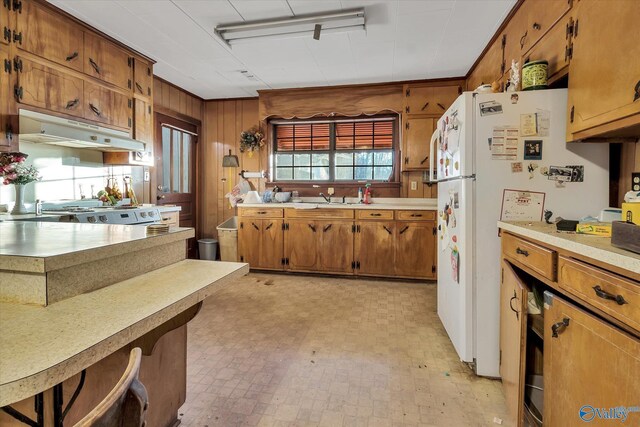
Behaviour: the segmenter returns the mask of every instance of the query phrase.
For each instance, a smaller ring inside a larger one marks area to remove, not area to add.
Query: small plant
[[[24,185],[41,179],[36,168],[32,166],[26,166],[24,163],[28,155],[20,152],[12,152],[10,153],[0,153],[0,175],[3,179],[3,184],[8,185],[12,184],[19,185]]]
[[[264,138],[264,134],[257,125],[246,131],[241,132],[240,139],[240,152],[244,152],[246,151],[251,152],[259,150],[266,142]]]

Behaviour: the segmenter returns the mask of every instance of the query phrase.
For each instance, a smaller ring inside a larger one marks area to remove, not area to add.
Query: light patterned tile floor
[[[249,425],[257,426],[495,426],[494,417],[506,420],[506,410],[500,382],[476,377],[458,358],[436,314],[436,285],[428,284],[252,273],[206,301],[200,313],[188,326],[188,386],[186,402],[179,412],[183,425],[197,427]]]

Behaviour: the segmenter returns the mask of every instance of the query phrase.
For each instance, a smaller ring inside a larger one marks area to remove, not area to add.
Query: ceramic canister
[[[522,69],[522,90],[528,90],[547,89],[547,80],[548,62],[545,60],[527,62]]]

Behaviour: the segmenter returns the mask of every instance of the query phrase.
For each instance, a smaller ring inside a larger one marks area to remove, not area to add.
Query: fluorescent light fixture
[[[344,10],[319,14],[312,14],[256,21],[220,25],[215,28],[215,32],[229,45],[254,42],[265,39],[276,39],[302,37],[309,36],[318,39],[320,35],[318,29],[324,34],[353,31],[365,31],[365,13],[363,8],[357,9]]]

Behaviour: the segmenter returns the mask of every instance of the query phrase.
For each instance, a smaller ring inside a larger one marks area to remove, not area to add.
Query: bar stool
[[[142,353],[141,349],[137,347],[131,350],[128,366],[119,381],[109,393],[96,407],[73,427],[144,427],[146,423],[145,418],[148,405],[148,396],[145,386],[138,380]]]

